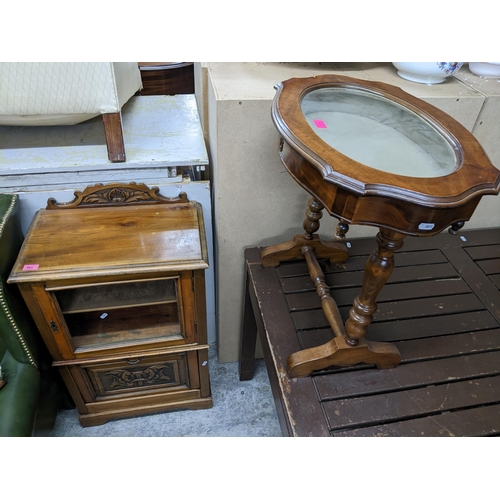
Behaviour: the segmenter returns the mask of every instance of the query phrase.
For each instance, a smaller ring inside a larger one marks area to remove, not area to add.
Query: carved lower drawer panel
[[[78,409],[82,425],[98,425],[110,419],[181,409],[202,409],[212,407],[208,366],[208,345],[201,348],[187,351],[155,353],[149,352],[140,357],[134,357],[130,352],[127,357],[117,358],[62,361],[53,364],[58,367]]]
[[[185,387],[189,387],[189,381],[187,353],[137,358],[132,357],[113,362],[107,362],[79,367],[80,374],[89,381],[91,393],[97,398],[105,396],[122,395],[126,393],[139,393]]]

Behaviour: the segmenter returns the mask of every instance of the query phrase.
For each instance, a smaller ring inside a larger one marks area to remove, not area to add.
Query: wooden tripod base
[[[264,267],[277,267],[283,261],[298,259],[304,259],[302,252],[302,247],[307,246],[312,248],[317,258],[328,258],[333,263],[342,263],[348,260],[349,255],[347,250],[345,244],[337,242],[323,241],[318,235],[314,234],[311,239],[307,239],[304,235],[296,235],[289,241],[263,248],[261,252],[261,265]]]
[[[263,267],[276,267],[281,261],[295,259],[305,259],[311,279],[321,300],[321,305],[335,337],[326,344],[291,354],[288,359],[289,376],[294,377],[306,377],[316,370],[320,370],[332,365],[341,366],[349,366],[360,363],[375,364],[378,369],[393,368],[401,362],[401,356],[397,348],[391,344],[366,341],[364,336],[376,310],[376,296],[390,275],[394,265],[393,252],[402,246],[403,235],[382,229],[377,237],[378,247],[369,258],[366,266],[361,294],[355,299],[345,326],[340,315],[337,305],[332,297],[324,275],[318,262],[317,257],[330,259],[332,263],[341,263],[346,261],[348,257],[347,249],[342,243],[324,242],[315,234],[297,235],[288,242],[264,248],[261,252],[261,263]]]
[[[345,335],[334,338],[327,343],[320,346],[296,352],[290,355],[288,359],[288,375],[293,378],[309,376],[313,371],[323,369],[333,365],[338,366],[351,366],[360,363],[375,364],[378,369],[386,369],[393,368],[401,362],[401,356],[397,348],[393,344],[378,342],[371,342],[361,338],[356,346],[352,346],[347,344]]]

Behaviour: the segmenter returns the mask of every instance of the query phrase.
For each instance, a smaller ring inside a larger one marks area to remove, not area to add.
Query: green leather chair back
[[[37,331],[33,321],[16,286],[7,284],[7,280],[21,247],[23,240],[19,218],[19,199],[17,195],[5,194],[0,194],[0,361],[8,350],[10,355],[19,362],[29,364],[37,367],[38,349],[34,335]]]

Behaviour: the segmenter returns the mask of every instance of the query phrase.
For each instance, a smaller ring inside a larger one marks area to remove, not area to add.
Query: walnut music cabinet
[[[212,407],[209,379],[204,270],[209,267],[201,206],[181,193],[178,198],[165,198],[158,194],[159,189],[131,183],[89,186],[82,192],[75,192],[75,199],[68,203],[59,203],[49,198],[47,208],[37,211],[8,281],[18,285],[46,344],[78,409],[80,422],[84,426],[99,425],[111,419],[179,409],[199,409]]]
[[[294,78],[278,84],[272,107],[272,119],[281,136],[280,156],[285,168],[298,183],[312,195],[303,225],[306,234],[297,235],[290,241],[264,248],[261,253],[261,264],[265,267],[274,267],[284,260],[305,259],[312,280],[321,299],[322,308],[334,333],[334,338],[324,345],[292,353],[287,361],[290,377],[302,377],[331,365],[348,366],[360,363],[375,364],[379,369],[395,367],[402,359],[394,344],[366,341],[364,337],[376,311],[376,298],[394,268],[394,252],[401,248],[406,236],[432,236],[449,227],[455,234],[472,215],[483,195],[498,194],[500,187],[500,173],[491,163],[481,146],[471,133],[447,114],[392,85],[335,75],[321,75],[309,78]],[[317,258],[329,258],[331,262],[343,263],[348,259],[347,247],[340,241],[324,241],[316,234],[323,209],[338,219],[337,240],[344,240],[350,224],[362,224],[378,227],[377,246],[366,264],[361,293],[355,299],[344,326],[337,306],[330,294]]]

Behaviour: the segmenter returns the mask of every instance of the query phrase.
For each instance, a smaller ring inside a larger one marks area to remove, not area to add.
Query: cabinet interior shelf
[[[160,304],[177,303],[176,279],[168,279],[131,282],[124,282],[66,289],[54,292],[56,295],[63,314],[72,314],[96,311],[103,311]]]
[[[103,347],[109,344],[128,344],[143,343],[148,341],[164,339],[173,340],[183,338],[176,303],[139,306],[127,309],[123,308],[110,311],[105,317],[98,311],[85,312],[66,316],[66,321],[76,348],[82,348]]]

